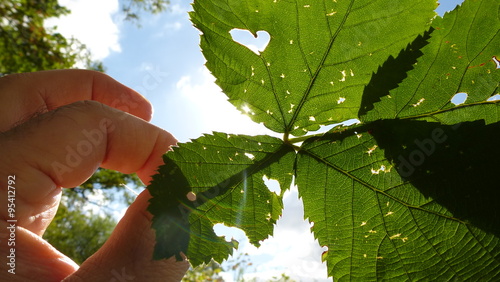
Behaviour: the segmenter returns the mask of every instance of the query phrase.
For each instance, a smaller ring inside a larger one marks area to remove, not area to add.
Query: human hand
[[[188,261],[176,262],[174,258],[158,261],[151,260],[156,237],[150,226],[151,216],[146,210],[150,194],[146,189],[137,197],[102,248],[83,263],[80,267],[41,238],[45,230],[54,217],[61,198],[62,189],[80,185],[99,167],[111,169],[126,173],[136,173],[146,185],[162,161],[161,156],[177,141],[169,133],[148,123],[152,115],[152,107],[145,98],[102,73],[79,70],[61,70],[13,75],[0,78],[0,157],[0,240],[1,266],[0,281],[104,281],[180,281],[189,267]],[[8,272],[10,267],[5,261],[11,252],[13,247],[15,251],[15,275]],[[15,200],[15,217],[9,217],[8,204]],[[9,191],[15,191],[15,198],[7,198]],[[13,189],[8,187],[8,180],[14,177],[15,181],[11,182]],[[15,245],[11,246],[13,235]],[[18,222],[7,222],[14,219]]]

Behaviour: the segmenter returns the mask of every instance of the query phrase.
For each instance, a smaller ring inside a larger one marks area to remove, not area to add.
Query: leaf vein
[[[342,21],[336,31],[333,35],[323,56],[317,68],[313,74],[311,79],[309,83],[302,96],[301,100],[297,106],[297,108],[293,114],[289,124],[286,129],[287,132],[291,131],[291,129],[301,110],[308,98],[312,88],[320,72],[337,37],[344,25],[347,20],[349,14],[355,0],[351,0],[343,18]],[[304,54],[303,49],[300,53]]]

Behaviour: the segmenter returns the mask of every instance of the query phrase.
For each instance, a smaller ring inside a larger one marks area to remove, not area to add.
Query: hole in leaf
[[[246,155],[249,159],[254,160],[255,158],[255,156],[253,154],[249,153],[245,153],[245,157]]]
[[[422,98],[414,104],[412,104],[412,107],[417,107],[421,105],[425,100],[425,98]]]
[[[333,129],[334,128],[340,126],[348,127],[352,125],[358,124],[362,123],[357,119],[352,119],[339,123],[338,123],[327,125],[321,125],[320,129],[316,131],[310,131],[309,134],[316,134],[326,132]]]
[[[232,239],[237,238],[246,238],[245,232],[238,228],[234,227],[229,227],[221,223],[219,223],[214,225],[213,229],[217,236],[223,236],[227,242],[231,242]]]
[[[435,11],[441,16],[442,16],[446,13],[449,13],[451,10],[456,9],[465,1],[463,0],[455,0],[453,4],[449,4],[445,2],[450,2],[452,1],[444,0],[438,0],[439,4]]]
[[[348,120],[347,120],[343,122],[342,121],[342,125],[347,127],[348,126],[354,125],[356,124],[360,124],[361,122],[360,120],[356,119],[350,119]]]
[[[322,246],[322,251],[323,251],[321,256],[322,262],[325,262],[326,261],[328,257],[328,253],[329,251],[328,246]]]
[[[499,59],[495,56],[493,56],[492,59],[495,63],[496,64],[496,68],[499,69],[500,69],[500,63]]]
[[[452,103],[457,106],[458,105],[465,103],[468,97],[468,94],[463,92],[461,92],[454,95],[451,100]]]
[[[266,186],[269,190],[270,191],[275,193],[278,195],[280,195],[281,191],[280,184],[277,180],[271,179],[269,179],[265,174],[262,178]]]
[[[245,112],[247,114],[251,112],[251,109],[247,106],[249,105],[245,105],[241,107],[241,110]]]
[[[389,172],[389,171],[385,165],[381,165],[379,169],[377,169],[371,168],[371,173],[375,175],[377,175],[381,173],[381,172],[385,172],[385,173]]]
[[[246,47],[258,55],[265,50],[270,40],[270,36],[268,32],[264,31],[257,31],[256,36],[253,35],[249,30],[237,29],[231,29],[230,33],[234,41]]]
[[[487,99],[487,101],[495,101],[500,100],[500,94],[496,94]]]

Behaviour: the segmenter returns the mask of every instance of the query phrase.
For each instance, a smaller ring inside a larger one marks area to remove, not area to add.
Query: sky
[[[57,30],[67,37],[74,36],[89,47],[94,59],[101,60],[106,68],[106,73],[126,85],[138,91],[152,103],[155,111],[152,123],[170,132],[182,143],[214,131],[251,135],[274,134],[261,125],[252,122],[248,117],[241,114],[228,102],[226,97],[214,83],[214,79],[204,65],[205,61],[199,47],[199,32],[191,25],[187,12],[192,9],[188,1],[172,0],[169,11],[158,15],[144,14],[140,20],[141,27],[129,22],[124,22],[119,10],[119,0],[60,0],[59,3],[72,11],[70,15],[46,22],[48,26],[57,26]],[[303,219],[303,206],[298,198],[296,189],[292,188],[284,197],[285,208],[272,237],[262,243],[261,248],[256,248],[249,244],[243,232],[235,229],[217,226],[216,232],[220,235],[232,236],[241,243],[239,253],[248,253],[253,264],[247,269],[248,277],[254,276],[263,279],[279,276],[283,273],[298,281],[333,281],[327,278],[326,265],[320,261],[322,249],[309,231],[310,224]],[[256,40],[246,33],[233,34],[237,41],[254,50],[263,50],[270,37],[263,34]],[[453,9],[462,0],[442,0],[437,12],[442,15],[445,11]],[[231,281],[231,275],[226,275],[226,281]]]

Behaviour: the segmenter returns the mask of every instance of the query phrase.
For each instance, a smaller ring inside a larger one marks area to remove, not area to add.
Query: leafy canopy
[[[73,39],[67,39],[53,30],[47,30],[44,26],[45,19],[52,17],[57,17],[69,13],[69,10],[59,5],[57,0],[42,1],[0,0],[0,75],[23,72],[27,72],[51,69],[55,69],[70,68],[80,59],[90,63],[90,59],[86,58],[85,47]]]
[[[74,38],[67,38],[58,32],[56,28],[46,28],[44,23],[47,18],[58,17],[71,13],[66,7],[61,6],[57,0],[36,1],[32,0],[0,0],[0,76],[13,73],[30,72],[43,70],[73,68],[78,63],[86,68],[101,71],[105,70],[101,62],[92,60],[90,52],[85,45]],[[140,17],[149,14],[161,13],[169,8],[170,0],[123,0],[121,4],[121,9],[125,20],[133,21],[140,25]]]
[[[273,226],[281,214],[283,193],[294,182],[304,203],[305,217],[315,225],[311,229],[320,245],[328,248],[321,258],[328,264],[328,275],[338,279],[448,280],[452,278],[477,280],[500,278],[500,191],[494,178],[500,154],[495,147],[500,139],[498,102],[500,43],[499,1],[469,0],[442,18],[434,14],[436,0],[335,0],[331,1],[247,0],[195,1],[190,19],[201,32],[201,47],[209,68],[231,103],[254,120],[283,135],[282,139],[266,136],[249,136],[214,133],[180,145],[164,156],[165,162],[148,188],[153,196],[149,204],[157,237],[155,259],[186,254],[194,265],[226,259],[238,245],[235,241],[228,242],[214,233],[213,226],[218,223],[241,228],[255,246],[272,234]],[[264,52],[255,53],[234,41],[229,32],[234,29],[269,32],[271,39]],[[323,134],[304,135],[323,126],[355,118],[362,122],[349,128],[338,126]],[[279,180],[281,193],[272,192],[264,184],[265,178]],[[456,93],[467,98],[457,103]]]

